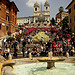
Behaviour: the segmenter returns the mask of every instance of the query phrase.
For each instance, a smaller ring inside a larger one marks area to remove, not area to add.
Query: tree
[[[63,12],[64,10],[65,9],[61,6],[59,9],[59,12]]]
[[[67,28],[68,26],[69,20],[67,15],[62,21],[63,29],[63,30]]]
[[[55,25],[55,19],[53,17],[51,21],[52,25]]]

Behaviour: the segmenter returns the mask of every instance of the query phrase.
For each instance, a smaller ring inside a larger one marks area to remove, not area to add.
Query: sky
[[[16,16],[20,17],[24,17],[33,16],[34,14],[34,10],[33,6],[36,1],[40,4],[38,5],[40,5],[42,1],[43,6],[46,0],[10,0],[10,1],[14,1],[19,10],[18,15]],[[55,18],[56,15],[59,11],[59,7],[62,6],[63,6],[65,11],[68,11],[66,10],[65,9],[72,0],[47,0],[49,2],[50,6],[50,18],[51,20],[53,16]],[[44,11],[44,6],[43,9]]]

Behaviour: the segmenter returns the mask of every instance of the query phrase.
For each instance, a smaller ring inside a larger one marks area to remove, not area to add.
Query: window
[[[71,12],[71,7],[69,10],[69,15]]]
[[[74,5],[74,11],[75,9],[75,3]]]
[[[15,15],[17,15],[17,12],[15,10]]]
[[[6,20],[9,21],[9,17],[10,16],[6,15]]]
[[[9,11],[10,10],[9,5],[6,5],[6,9]]]
[[[0,1],[0,5],[1,7],[1,3]]]
[[[13,17],[13,23],[14,21],[14,15]]]
[[[35,11],[37,11],[37,8],[35,8]]]
[[[71,18],[70,19],[70,23],[72,23]]]
[[[0,3],[0,11],[1,9],[1,1]]]
[[[16,23],[16,17],[15,19],[15,25]]]
[[[6,30],[8,30],[8,26],[6,26]]]
[[[74,17],[74,22],[75,20],[75,15]]]
[[[46,11],[48,8],[49,7],[46,7]]]
[[[14,13],[14,9],[13,7],[13,11]]]
[[[1,23],[0,25],[0,31],[1,29]]]

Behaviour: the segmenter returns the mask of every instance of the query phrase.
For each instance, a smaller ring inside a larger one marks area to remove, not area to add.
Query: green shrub
[[[11,32],[6,33],[10,36],[11,34]]]
[[[10,37],[6,40],[9,41],[14,41],[16,39],[12,37]]]

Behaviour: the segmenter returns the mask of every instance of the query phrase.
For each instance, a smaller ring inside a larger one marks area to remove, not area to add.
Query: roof
[[[10,2],[11,4],[12,2],[15,6],[18,12],[19,12],[19,10],[14,2],[15,1]]]
[[[44,5],[45,6],[49,6],[49,4],[47,0]]]
[[[38,5],[37,1],[34,5],[35,8],[36,6],[39,7],[39,3]]]
[[[68,14],[68,11],[63,11],[63,12]],[[61,13],[60,11],[59,13],[55,14],[57,15]]]
[[[19,10],[13,0],[12,2],[9,0],[6,1],[10,2],[11,5],[13,3],[19,13]]]
[[[75,0],[71,0],[73,1],[65,8],[67,9]]]
[[[19,17],[16,19],[20,19],[29,18],[33,18],[33,16],[28,16],[30,17]]]

